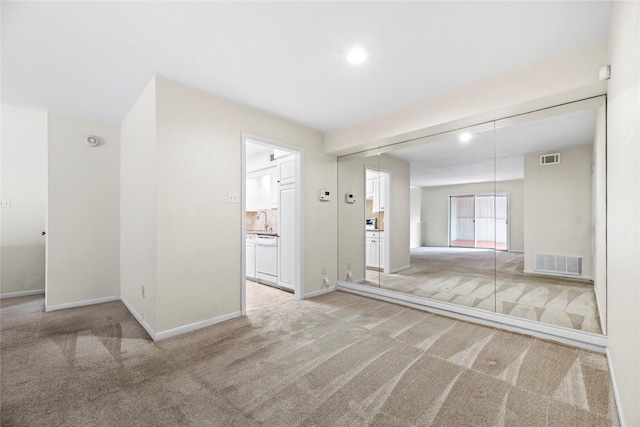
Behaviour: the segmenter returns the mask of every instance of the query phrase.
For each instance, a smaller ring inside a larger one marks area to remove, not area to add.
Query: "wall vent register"
[[[537,254],[535,256],[535,271],[548,273],[552,273],[582,276],[582,257],[567,255]]]
[[[540,165],[546,165],[559,164],[560,162],[560,155],[559,153],[555,153],[553,154],[549,154],[541,155],[540,158]]]

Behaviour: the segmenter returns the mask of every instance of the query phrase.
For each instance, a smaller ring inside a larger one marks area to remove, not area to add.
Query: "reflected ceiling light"
[[[363,49],[359,48],[354,48],[348,53],[347,57],[348,61],[352,64],[358,64],[363,63],[366,59],[367,55],[365,51]]]
[[[459,140],[464,143],[469,142],[472,138],[472,134],[468,132],[465,132],[460,135]]]

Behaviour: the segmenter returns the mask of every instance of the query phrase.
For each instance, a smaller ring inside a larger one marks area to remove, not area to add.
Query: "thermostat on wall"
[[[346,193],[345,195],[345,199],[346,203],[355,203],[355,195],[352,193]]]
[[[330,201],[331,196],[330,195],[330,191],[328,190],[321,190],[320,193],[320,200],[323,201]]]

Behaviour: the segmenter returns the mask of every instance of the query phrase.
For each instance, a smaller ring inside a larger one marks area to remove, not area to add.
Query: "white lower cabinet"
[[[365,243],[366,251],[366,267],[379,269],[383,269],[385,257],[384,250],[384,232],[380,231],[367,231]]]
[[[256,245],[255,240],[257,236],[255,235],[247,235],[245,247],[246,247],[246,277],[249,279],[256,279]]]

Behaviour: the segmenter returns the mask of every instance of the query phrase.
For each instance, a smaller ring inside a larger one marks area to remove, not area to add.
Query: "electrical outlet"
[[[228,203],[231,204],[237,204],[239,200],[238,195],[238,193],[230,192],[228,194]]]
[[[3,208],[10,208],[11,206],[11,200],[9,199],[2,199],[0,202],[0,207]]]

